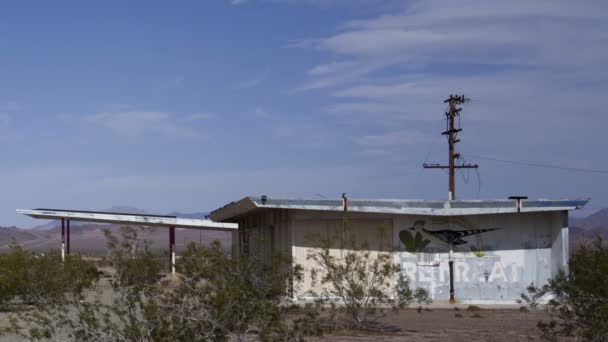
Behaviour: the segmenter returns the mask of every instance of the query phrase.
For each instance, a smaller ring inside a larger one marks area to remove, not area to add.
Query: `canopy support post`
[[[65,260],[65,219],[63,218],[61,218],[61,259],[63,263]]]
[[[70,256],[70,221],[71,220],[67,219],[66,233],[67,237],[66,250],[66,255]]]
[[[170,247],[171,268],[171,272],[173,276],[175,273],[175,260],[176,262],[175,255],[175,227],[171,226],[169,231],[170,235],[169,237]]]

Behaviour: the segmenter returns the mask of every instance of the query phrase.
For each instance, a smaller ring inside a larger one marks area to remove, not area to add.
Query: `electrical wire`
[[[557,169],[567,171],[593,173],[608,174],[608,170],[579,168],[547,164],[535,163],[519,161],[501,159],[489,157],[473,155],[471,154],[467,154],[469,157],[486,160],[518,165],[533,167]]]

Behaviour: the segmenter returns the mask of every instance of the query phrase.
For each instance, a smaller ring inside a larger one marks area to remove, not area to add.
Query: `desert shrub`
[[[104,231],[107,242],[108,250],[108,254],[104,260],[106,264],[114,269],[116,273],[112,280],[112,285],[116,287],[123,286],[134,286],[139,287],[152,285],[158,282],[162,267],[161,263],[151,251],[149,247],[149,241],[144,237],[149,232],[150,228],[142,227],[122,226],[120,229],[120,236],[116,236],[109,230]]]
[[[569,275],[562,271],[544,287],[534,289],[533,293],[550,293],[553,297],[548,301],[547,309],[552,316],[551,320],[538,322],[538,326],[543,333],[543,337],[549,340],[557,340],[562,336],[577,336],[586,341],[608,341],[608,289],[606,285],[608,281],[608,249],[603,248],[601,238],[590,244],[583,245],[571,256],[569,266],[570,270]]]
[[[414,290],[411,289],[409,282],[407,278],[403,273],[399,272],[397,277],[395,302],[393,303],[393,307],[397,309],[402,309],[407,307],[414,302],[419,305],[424,304],[430,304],[432,301],[427,290],[422,288],[417,288]]]
[[[30,261],[27,272],[26,283],[22,285],[24,290],[22,297],[23,301],[30,304],[43,303],[47,301],[63,301],[65,295],[73,296],[78,294],[84,289],[93,286],[98,279],[97,270],[92,264],[84,260],[80,256],[74,255],[66,256],[62,264],[59,252],[53,252],[43,255],[30,257]]]
[[[316,234],[308,237],[314,245],[319,247],[309,249],[306,257],[316,265],[311,270],[312,285],[313,289],[309,294],[316,300],[330,305],[331,311],[331,317],[337,317],[340,310],[345,313],[344,320],[349,325],[356,328],[364,328],[385,314],[384,308],[390,307],[396,310],[403,308],[415,300],[421,303],[430,303],[428,293],[423,289],[411,290],[407,278],[402,274],[399,266],[395,264],[390,253],[382,252],[372,252],[368,242],[357,243],[353,234],[348,233],[353,230],[345,219],[346,240],[337,233],[326,237]],[[340,255],[334,252],[333,246],[337,245],[338,240],[343,247]],[[322,289],[318,292],[314,289],[318,279]],[[396,279],[395,290],[390,284]],[[384,230],[379,229],[380,240]]]
[[[318,333],[311,324],[310,318],[316,317],[314,311],[305,311],[313,316],[304,316],[292,306],[283,302],[292,278],[301,279],[301,268],[297,265],[292,267],[291,258],[277,254],[273,255],[270,261],[264,259],[256,252],[233,259],[226,255],[220,244],[216,240],[208,248],[198,246],[192,243],[185,250],[178,264],[178,269],[183,276],[181,284],[176,291],[170,294],[170,302],[186,311],[208,315],[214,319],[200,319],[198,324],[205,323],[209,325],[205,330],[213,333],[212,340],[223,340],[231,336],[240,342],[250,335],[254,335],[263,340],[273,340],[279,339],[297,340],[312,333]],[[185,327],[182,332],[191,331],[188,336],[179,336],[187,339],[200,331],[201,327],[184,324],[182,316],[173,316],[179,320],[179,326]],[[290,323],[286,320],[287,316],[294,313],[294,321]],[[184,309],[183,297],[190,307]]]
[[[531,309],[536,309],[541,302],[542,299],[551,291],[550,287],[547,283],[541,287],[536,287],[533,282],[526,288],[526,292],[520,294],[521,300],[518,300],[518,303],[526,303]]]
[[[6,304],[17,301],[27,304],[36,304],[50,302],[59,302],[65,300],[65,296],[81,292],[84,288],[92,286],[97,281],[97,273],[95,267],[90,263],[84,260],[79,256],[66,256],[65,262],[62,262],[59,252],[54,252],[43,254],[34,254],[26,251],[14,244],[9,253],[0,255],[0,304]]]
[[[5,308],[9,303],[15,299],[20,292],[23,293],[22,287],[27,283],[27,273],[24,271],[27,270],[29,259],[29,255],[20,247],[14,244],[12,244],[9,253],[1,254],[0,257],[0,307]]]
[[[275,255],[270,263],[254,255],[233,259],[226,255],[218,242],[214,242],[210,247],[200,247],[190,243],[176,266],[182,274],[176,281],[160,280],[154,272],[156,267],[145,243],[140,242],[138,233],[125,228],[121,238],[110,239],[108,263],[119,269],[110,278],[113,299],[109,301],[81,296],[68,303],[52,303],[38,307],[37,311],[22,314],[20,323],[14,326],[25,337],[31,340],[100,341],[221,341],[234,340],[241,341],[254,337],[263,341],[278,340],[295,341],[319,332],[314,323],[318,311],[310,305],[301,310],[281,301],[289,280],[294,276],[298,277],[299,268],[292,265],[290,259]],[[136,265],[140,265],[144,270],[137,269]]]

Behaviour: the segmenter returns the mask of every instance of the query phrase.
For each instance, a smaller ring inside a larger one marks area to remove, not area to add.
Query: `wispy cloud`
[[[180,119],[183,122],[188,122],[205,121],[215,117],[215,114],[208,112],[198,112],[200,113],[195,113],[189,114]]]
[[[141,111],[133,109],[122,109],[124,110],[105,111],[101,111],[94,114],[84,116],[84,122],[106,128],[111,130],[118,134],[125,136],[138,136],[144,134],[157,134],[171,138],[186,139],[198,139],[202,137],[202,133],[188,124],[197,121],[209,119],[212,116],[208,113],[194,113],[180,116],[170,112],[154,111]]]
[[[19,111],[21,108],[21,107],[18,103],[11,101],[10,101],[3,104],[0,104],[0,111],[11,111],[11,112],[15,111]]]
[[[259,85],[267,79],[267,71],[265,71],[261,73],[250,79],[247,79],[242,81],[237,84],[237,88],[242,89],[252,88]]]
[[[403,152],[404,149],[414,147],[419,149],[431,144],[435,144],[439,141],[434,136],[417,131],[409,130],[392,130],[381,134],[373,135],[366,135],[356,139],[357,144],[362,148],[362,152],[364,155],[376,157],[381,156],[388,156],[396,153]]]
[[[444,62],[453,64],[482,63],[497,65],[505,64],[526,66],[535,65],[584,65],[591,61],[600,63],[608,54],[608,48],[603,45],[592,45],[591,42],[607,41],[608,35],[601,28],[606,28],[608,21],[600,9],[602,5],[600,1],[587,1],[583,3],[575,3],[567,1],[490,1],[472,0],[456,3],[443,0],[417,1],[404,8],[400,14],[382,15],[371,19],[350,21],[337,33],[319,40],[315,47],[345,59],[312,68],[311,74],[318,76],[318,71],[329,69],[349,73],[354,68],[364,66],[372,60],[385,60],[384,68],[395,63],[395,59],[409,65],[417,62],[426,64]],[[566,40],[570,48],[584,46],[584,50],[567,56],[555,53],[563,48]],[[369,73],[378,68],[366,68]]]
[[[367,135],[360,138],[357,142],[364,147],[391,147],[407,145],[417,145],[435,142],[437,139],[431,139],[429,136],[417,131],[412,131],[403,130],[399,131],[393,131],[378,135]]]
[[[607,124],[606,118],[599,118],[597,114],[603,111],[603,106],[597,99],[608,90],[608,20],[603,1],[507,1],[467,0],[463,2],[443,0],[401,2],[401,9],[363,19],[353,20],[340,24],[334,33],[325,37],[308,39],[299,47],[315,51],[328,59],[305,71],[306,80],[295,90],[323,92],[328,95],[325,111],[351,121],[354,116],[366,119],[369,125],[390,124],[394,133],[368,137],[359,141],[359,147],[383,153],[380,142],[402,141],[397,138],[417,120],[441,120],[444,108],[443,99],[451,93],[465,93],[475,100],[465,108],[466,120],[492,120],[508,123],[520,131],[518,141],[531,143],[539,138],[537,123],[550,124],[555,135],[567,137],[575,114],[577,129],[595,132],[598,120]],[[493,129],[492,135],[486,136],[488,144],[507,144],[513,132]],[[408,142],[413,136],[404,134]],[[480,145],[472,148],[488,148]]]
[[[430,91],[413,82],[405,82],[401,83],[381,85],[369,85],[355,86],[337,91],[331,94],[332,96],[337,97],[368,98],[373,99],[391,98],[411,95],[416,95],[429,94]]]
[[[181,75],[179,75],[172,78],[167,81],[167,88],[172,89],[178,88],[178,87],[182,86],[185,80],[185,77]]]
[[[11,115],[3,113],[0,113],[0,126],[5,126],[9,124],[10,123],[12,119]]]
[[[473,91],[472,96],[497,104],[505,102],[505,92],[520,94],[525,98],[550,99],[555,91],[581,94],[577,90],[581,82],[600,84],[608,79],[608,19],[602,15],[600,0],[577,3],[566,1],[518,1],[512,2],[469,0],[464,3],[432,0],[412,2],[399,13],[346,22],[334,35],[316,40],[313,49],[331,54],[332,61],[308,69],[309,80],[297,90],[319,90],[330,88],[334,103],[327,107],[333,111],[346,111],[352,108],[365,111],[390,109],[400,107],[414,112],[419,109],[415,105],[428,100],[439,101],[450,92]],[[569,53],[563,53],[567,45]]]
[[[250,1],[248,0],[230,0],[230,3],[233,5],[241,5],[246,3]]]
[[[385,0],[381,1],[375,0],[259,0],[261,1],[274,3],[281,4],[298,5],[302,5],[313,6],[321,8],[346,7],[355,7],[368,6],[370,5],[376,8],[382,8],[394,5],[395,4],[399,4],[403,0]]]
[[[272,115],[262,107],[256,107],[254,112],[256,117],[267,119],[272,117]]]

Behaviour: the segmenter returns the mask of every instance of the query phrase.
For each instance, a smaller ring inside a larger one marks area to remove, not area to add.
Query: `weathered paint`
[[[502,213],[470,215],[465,216],[411,215],[387,213],[352,212],[353,200],[349,200],[347,213],[351,237],[355,238],[357,245],[368,241],[371,254],[392,253],[394,261],[402,266],[403,271],[408,277],[412,288],[422,287],[427,289],[436,302],[448,301],[449,295],[448,247],[443,238],[454,236],[453,231],[457,231],[453,255],[454,265],[455,298],[458,303],[513,304],[531,283],[541,286],[563,269],[567,270],[568,256],[568,234],[567,209],[531,212],[527,211]],[[236,220],[239,225],[239,252],[251,250],[253,243],[248,239],[255,234],[263,237],[262,245],[255,247],[267,253],[279,251],[292,256],[295,262],[304,268],[304,281],[293,293],[295,298],[306,299],[310,290],[318,292],[322,289],[319,281],[313,282],[309,272],[316,266],[307,256],[310,250],[320,248],[309,239],[311,234],[334,235],[343,231],[344,203],[340,200],[338,210],[313,210],[286,208],[283,202],[278,209],[272,205],[272,199],[267,199],[267,207],[260,207],[239,216]],[[398,234],[403,230],[423,232],[422,228],[435,233],[427,236],[432,242],[420,253],[408,253]],[[339,238],[329,252],[336,257],[343,255],[346,248]],[[379,232],[381,226],[388,235],[388,239],[380,237]],[[425,221],[424,227],[415,227],[416,221]],[[234,213],[240,211],[234,207],[229,210]],[[285,231],[284,237],[276,234]]]
[[[311,275],[313,269],[319,270],[319,266],[309,259],[308,255],[311,250],[318,248],[312,235],[317,234],[322,238],[333,238],[330,254],[337,258],[342,257],[350,248],[349,242],[352,238],[359,247],[363,243],[369,244],[369,251],[372,258],[380,253],[392,253],[392,220],[379,218],[361,218],[345,224],[340,217],[319,219],[314,217],[314,213],[308,212],[301,212],[294,216],[293,225],[294,229],[293,242],[292,246],[294,262],[303,267],[303,281],[296,290],[296,295],[305,299],[310,291],[320,292],[322,288],[319,276],[315,281]]]
[[[497,303],[514,303],[532,282],[538,286],[544,284],[562,268],[564,264],[562,226],[559,218],[562,213],[536,213],[532,214],[484,215],[466,218],[477,228],[499,228],[495,230],[463,238],[468,243],[455,247],[454,265],[455,296],[457,301],[481,301]],[[399,241],[399,232],[410,227],[418,220],[426,220],[429,231],[444,229],[461,230],[467,228],[444,222],[434,224],[431,217],[401,217],[396,220],[394,229],[396,245],[395,262],[401,265],[413,288],[420,287],[427,289],[434,301],[443,301],[449,298],[448,246],[440,241],[434,241],[421,252],[413,253],[406,251],[403,244]],[[483,250],[476,255],[472,250]]]

